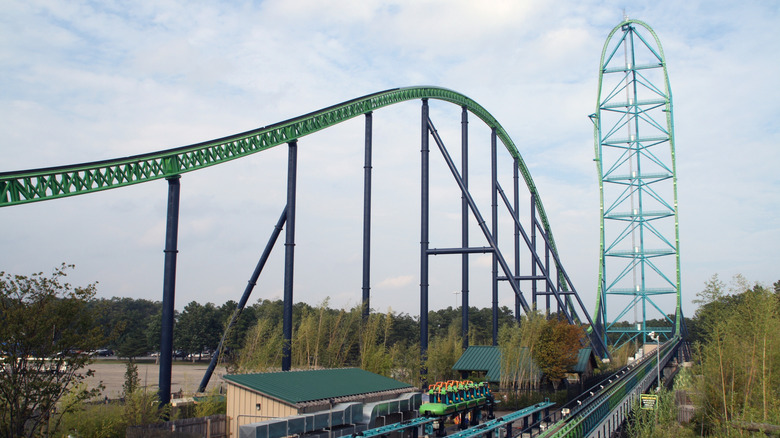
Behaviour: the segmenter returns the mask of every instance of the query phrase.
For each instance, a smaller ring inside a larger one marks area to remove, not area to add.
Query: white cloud
[[[295,1],[236,2],[214,5],[172,1],[136,4],[131,9],[115,3],[6,1],[0,21],[0,72],[5,84],[0,103],[4,171],[83,162],[148,152],[203,141],[271,124],[371,92],[398,86],[429,84],[455,89],[475,99],[497,117],[517,144],[537,183],[565,265],[589,307],[596,273],[598,195],[593,159],[592,126],[587,117],[595,107],[598,58],[607,34],[622,16],[621,6],[656,29],[665,49],[675,101],[683,275],[683,289],[692,295],[716,271],[726,278],[737,272],[766,283],[777,281],[780,191],[777,177],[780,91],[768,83],[779,74],[778,6],[760,2],[658,2],[642,6],[591,1],[562,3],[497,1],[341,2]],[[100,293],[160,299],[166,184],[161,182],[64,200],[0,209],[0,226],[9,231],[2,239],[1,269],[22,273],[45,270],[64,261],[78,263],[78,279],[100,279]],[[280,147],[243,160],[183,176],[179,282],[186,296],[177,302],[220,300],[233,289],[237,300],[285,202],[287,149]],[[326,297],[360,296],[362,185],[362,118],[301,140],[299,148],[299,213],[296,278],[296,299],[316,304]],[[419,102],[412,102],[377,111],[374,117],[374,223],[372,266],[377,307],[417,314],[418,278],[419,267]],[[459,195],[436,153],[432,154],[436,177],[432,182],[436,222],[431,244],[442,248],[459,243]],[[489,221],[487,133],[472,116],[472,187],[483,216]],[[446,308],[459,286],[458,264],[444,256],[434,258],[431,289]],[[460,124],[458,107],[433,102],[434,121],[457,160]],[[283,249],[279,241],[254,297],[280,297]],[[490,256],[472,256],[473,290],[489,290]],[[470,225],[473,245],[486,244],[475,224]],[[507,190],[507,168],[502,157],[502,182]],[[512,298],[502,290],[502,302]]]
[[[379,282],[376,286],[377,289],[396,289],[404,287],[412,284],[415,280],[415,276],[411,275],[403,275],[390,278],[386,278]]]

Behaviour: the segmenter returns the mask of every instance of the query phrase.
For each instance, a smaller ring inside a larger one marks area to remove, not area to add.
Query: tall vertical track
[[[625,20],[611,31],[604,46],[599,66],[599,79],[596,112],[590,116],[594,124],[595,159],[597,167],[601,200],[600,211],[600,249],[598,290],[595,317],[606,341],[618,346],[640,338],[643,343],[651,332],[659,333],[669,339],[672,334],[680,331],[682,318],[681,301],[678,212],[672,96],[664,53],[657,35],[647,24],[637,20]],[[666,323],[655,327],[647,326],[648,319],[662,319]],[[617,321],[636,318],[632,327],[618,326]]]

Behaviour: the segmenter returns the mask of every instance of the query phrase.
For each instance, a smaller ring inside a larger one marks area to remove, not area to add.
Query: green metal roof
[[[466,350],[454,365],[452,369],[456,371],[479,371],[486,372],[486,377],[489,382],[500,382],[500,368],[501,356],[499,347],[493,346],[469,346]]]
[[[580,348],[578,355],[577,362],[572,371],[576,373],[582,374],[586,372],[588,363],[594,355],[593,356],[592,348]]]
[[[469,346],[455,364],[452,369],[456,371],[477,371],[486,372],[486,380],[490,382],[500,382],[501,376],[501,355],[500,348],[496,346]],[[571,371],[577,373],[586,373],[588,362],[595,357],[591,347],[580,349],[578,353],[577,362]],[[527,347],[521,347],[520,360],[529,366],[529,371],[534,374],[540,372],[539,368],[532,359],[528,358]]]
[[[412,388],[411,385],[386,377],[357,368],[341,368],[339,369],[328,369],[251,374],[229,375],[223,376],[226,380],[282,401],[292,404],[385,391]]]

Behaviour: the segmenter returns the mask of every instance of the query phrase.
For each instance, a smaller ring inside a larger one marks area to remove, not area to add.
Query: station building
[[[416,417],[421,401],[421,395],[417,388],[399,381],[357,368],[341,368],[298,371],[229,375],[224,376],[227,386],[227,414],[234,437],[273,438],[294,435],[310,438],[333,438]]]

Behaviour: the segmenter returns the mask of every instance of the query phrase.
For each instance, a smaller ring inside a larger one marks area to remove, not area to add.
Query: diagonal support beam
[[[496,255],[498,263],[506,276],[512,278],[509,282],[514,292],[520,300],[523,309],[527,314],[531,311],[530,307],[520,291],[518,283],[512,276],[512,271],[498,248],[498,246],[486,224],[484,219],[479,211],[473,198],[465,186],[463,181],[456,167],[443,142],[429,117],[427,121],[431,136],[433,137],[454,178],[459,186],[463,195],[467,200],[469,207],[489,245],[493,250]]]

